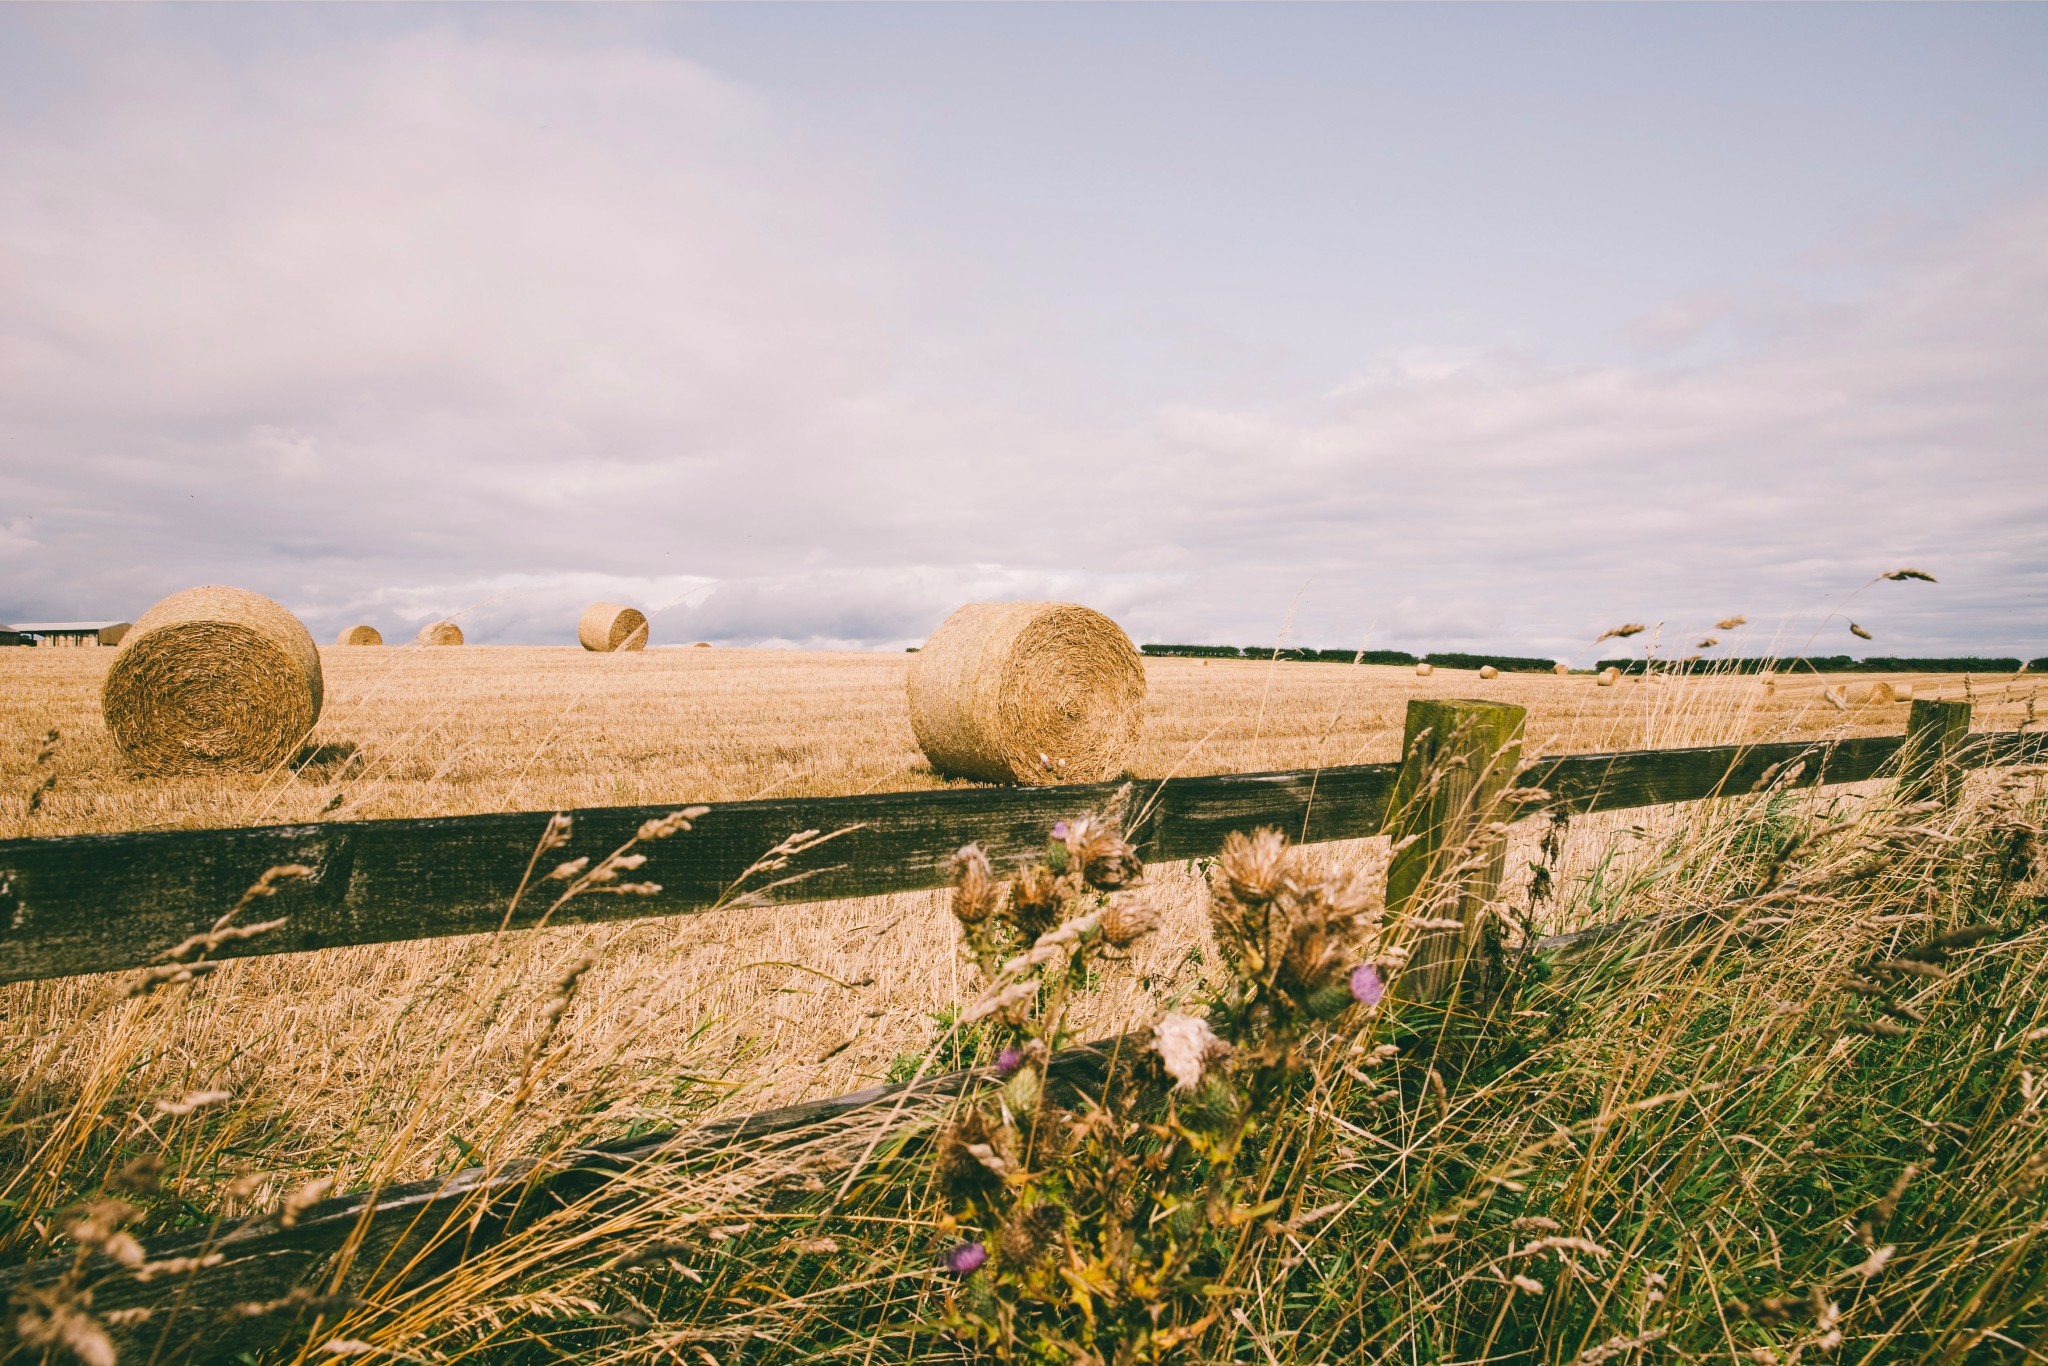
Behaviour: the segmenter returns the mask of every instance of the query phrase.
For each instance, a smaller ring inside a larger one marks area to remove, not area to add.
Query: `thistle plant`
[[[1123,1363],[1162,1361],[1206,1331],[1230,1306],[1222,1272],[1241,1243],[1271,1230],[1285,1200],[1268,1195],[1269,1174],[1256,1158],[1277,1114],[1313,1080],[1312,1041],[1349,1008],[1378,1005],[1386,989],[1379,965],[1363,961],[1360,946],[1378,913],[1361,880],[1351,876],[1310,877],[1277,831],[1232,836],[1214,868],[1210,909],[1226,970],[1197,1013],[1172,1012],[1119,1042],[1100,1087],[1060,1085],[1053,1066],[1068,1038],[1064,1019],[1078,985],[1157,926],[1157,914],[1137,885],[1143,865],[1115,827],[1093,816],[1058,823],[1044,851],[1001,881],[981,849],[969,845],[955,859],[954,909],[969,953],[987,975],[987,987],[961,1021],[989,1020],[1005,1035],[989,1090],[968,1100],[939,1138],[934,1174],[944,1202],[945,1268],[959,1281],[944,1310],[944,1326],[959,1340],[1008,1360]]]

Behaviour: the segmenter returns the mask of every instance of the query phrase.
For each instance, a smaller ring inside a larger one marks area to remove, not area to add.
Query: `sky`
[[[966,601],[1045,597],[1097,606],[1142,641],[1501,651],[1590,662],[1607,627],[1654,623],[1660,649],[1682,653],[1735,613],[1753,623],[1721,650],[2048,656],[2048,6],[846,6],[0,7],[0,621],[131,618],[179,587],[229,582],[277,597],[323,639],[360,620],[394,639],[453,615],[476,643],[571,643],[580,608],[601,597],[648,609],[655,641],[902,650]],[[1938,583],[1871,581],[1910,564]]]

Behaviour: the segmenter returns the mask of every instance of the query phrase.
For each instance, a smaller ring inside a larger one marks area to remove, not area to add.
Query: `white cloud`
[[[1926,563],[1944,582],[1871,598],[1878,647],[2048,649],[2048,503],[2039,433],[2048,429],[2048,198],[1977,221],[1809,254],[1782,279],[1735,281],[1653,305],[1609,361],[1546,355],[1538,344],[1432,344],[1323,359],[1342,384],[1273,381],[1256,402],[1176,395],[1128,376],[1117,399],[971,400],[907,381],[908,356],[1049,352],[1055,343],[1006,316],[976,320],[986,337],[939,332],[917,307],[920,256],[896,244],[885,155],[794,126],[758,95],[691,62],[622,44],[541,43],[437,32],[353,41],[236,66],[172,49],[105,53],[91,88],[0,135],[0,550],[11,557],[0,614],[125,616],[190,582],[238,581],[294,604],[323,636],[359,618],[412,624],[460,611],[475,640],[567,640],[583,602],[613,596],[650,607],[657,638],[901,646],[977,596],[1070,596],[1114,612],[1144,639],[1272,640],[1298,597],[1295,642],[1582,652],[1615,621],[1796,615],[1900,562]]]

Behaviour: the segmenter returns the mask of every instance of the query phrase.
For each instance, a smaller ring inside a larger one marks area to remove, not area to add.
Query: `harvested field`
[[[127,773],[98,716],[99,686],[114,651],[0,651],[0,788],[24,788],[42,734],[59,730],[58,781],[31,822],[0,823],[0,836],[219,826],[885,791],[961,785],[932,774],[912,736],[905,693],[908,656],[675,648],[597,656],[576,648],[404,648],[377,651],[322,647],[327,699],[320,723],[291,773],[142,779]],[[1416,697],[1476,697],[1528,706],[1530,754],[1899,732],[1907,708],[1870,700],[1873,678],[1781,679],[1770,689],[1754,678],[1638,681],[1598,690],[1592,677],[1510,674],[1482,682],[1473,671],[1440,669],[1422,679],[1406,667],[1149,658],[1144,731],[1133,772],[1151,777],[1394,760],[1408,699]],[[1909,676],[1917,698],[1973,696],[1979,728],[2010,728],[2025,720],[2041,681],[2020,677]]]

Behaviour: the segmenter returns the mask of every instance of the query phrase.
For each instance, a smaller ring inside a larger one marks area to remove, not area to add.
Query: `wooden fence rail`
[[[1051,821],[1089,809],[1119,814],[1148,862],[1211,855],[1230,831],[1274,824],[1306,843],[1408,832],[1388,886],[1390,907],[1435,902],[1475,921],[1498,882],[1498,859],[1470,857],[1500,838],[1490,818],[1613,810],[1897,775],[1908,800],[1954,801],[1964,769],[2048,761],[2048,735],[1969,733],[1966,703],[1916,702],[1906,736],[1565,756],[1520,765],[1522,709],[1487,703],[1412,703],[1403,763],[1123,784],[738,803],[709,808],[689,836],[659,850],[660,895],[568,903],[556,924],[683,912],[748,897],[760,904],[834,899],[942,885],[951,851],[973,839],[1003,859],[1041,848]],[[0,843],[0,981],[134,967],[210,924],[268,867],[299,862],[314,872],[261,911],[290,918],[281,935],[224,946],[228,952],[264,953],[495,930],[547,816],[499,816],[25,840]],[[218,1254],[219,1261],[190,1276],[143,1282],[97,1260],[96,1311],[121,1310],[118,1342],[159,1362],[213,1360],[271,1341],[319,1312],[318,1288],[416,1285],[533,1216],[655,1166],[710,1158],[739,1145],[793,1142],[822,1123],[942,1100],[974,1085],[984,1074],[972,1071],[780,1109],[679,1133],[474,1169],[448,1178],[339,1196],[308,1209],[290,1229],[260,1220],[153,1248],[154,1257]],[[668,807],[575,812],[573,842],[557,856],[611,850]],[[800,831],[845,832],[749,885],[744,876],[766,849]],[[1052,1080],[1083,1088],[1127,1040],[1107,1040],[1060,1056]],[[0,1269],[0,1294],[55,1281],[72,1262],[58,1258]],[[1444,952],[1416,956],[1436,996],[1454,983],[1463,947],[1449,930]],[[1566,950],[1616,929],[1599,927],[1544,942]],[[259,1321],[230,1307],[273,1304]],[[1445,850],[1462,850],[1448,870],[1435,866]]]
[[[297,863],[311,875],[285,883],[259,914],[287,922],[272,933],[221,945],[212,957],[250,956],[531,927],[550,899],[533,893],[507,922],[506,903],[532,857],[548,813],[505,813],[473,816],[0,840],[0,983],[141,967],[212,925],[267,868]],[[554,912],[549,924],[580,924],[700,911],[721,904],[762,905],[828,901],[943,886],[953,851],[977,841],[1000,863],[1040,848],[1053,821],[1086,809],[1117,814],[1148,863],[1212,856],[1230,831],[1271,825],[1308,844],[1381,834],[1402,765],[1370,764],[1320,769],[1043,788],[951,790],[738,802],[710,806],[689,833],[656,847],[644,875],[662,886],[652,897],[584,896]],[[1517,774],[1516,785],[1545,794],[1512,807],[1516,813],[1604,811],[1743,794],[1775,781],[1802,788],[1878,777],[1907,748],[1906,736],[1572,755],[1539,760]],[[587,809],[573,812],[573,839],[561,856],[605,854],[674,806]],[[2045,754],[2041,734],[1950,736],[1945,756],[1962,768],[2014,763]],[[833,835],[775,869],[748,874],[766,851],[803,830]]]

